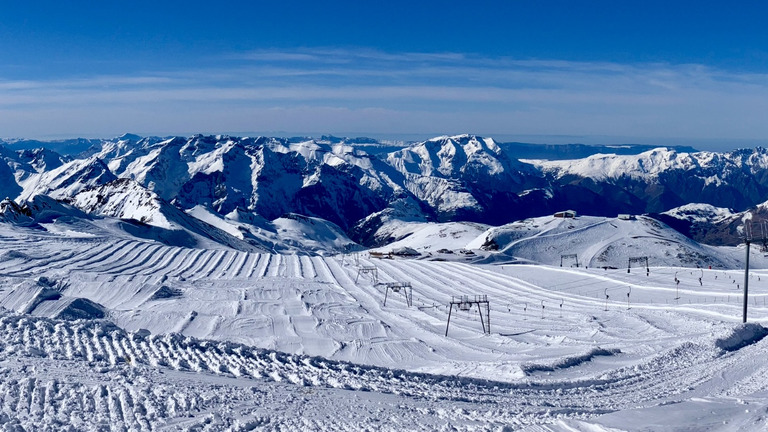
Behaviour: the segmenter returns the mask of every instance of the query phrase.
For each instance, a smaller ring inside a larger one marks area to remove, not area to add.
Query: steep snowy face
[[[768,232],[768,201],[742,212],[735,212],[730,209],[715,207],[708,204],[693,203],[675,208],[655,216],[684,234],[699,242],[714,245],[724,245],[735,246],[743,243],[746,225],[755,242]]]
[[[459,135],[450,137],[446,136],[432,139],[389,154],[387,158],[388,163],[404,174],[471,181],[491,178],[500,179],[518,176],[524,169],[523,164],[508,157],[492,139],[479,137],[472,135]]]
[[[47,195],[56,199],[64,199],[72,197],[82,190],[105,184],[117,178],[102,160],[96,157],[92,157],[85,159],[77,159],[62,165],[55,169],[29,175],[19,182],[23,189],[20,195],[21,200],[26,200],[35,195]]]
[[[159,138],[155,137],[142,138],[134,135],[126,134],[113,141],[106,141],[102,143],[100,147],[94,150],[94,155],[105,161],[112,172],[121,177],[130,177],[130,172],[126,173],[127,168],[138,158],[145,156],[156,147],[158,143],[164,141]]]
[[[53,170],[72,160],[72,158],[70,157],[63,156],[53,151],[43,148],[39,148],[37,149],[20,151],[18,154],[18,160],[27,171],[41,172]]]
[[[275,217],[290,212],[323,218],[335,223],[345,229],[361,218],[385,208],[394,190],[400,186],[394,183],[386,171],[375,168],[381,165],[362,152],[357,152],[339,145],[335,146],[314,142],[299,143],[288,146],[274,142],[261,147],[256,158],[254,208],[258,213]]]
[[[6,163],[0,163],[0,195],[17,198],[22,192],[22,188],[20,183],[34,176],[59,168],[64,164],[73,160],[69,157],[63,156],[53,151],[42,148],[27,150],[12,151],[4,147],[0,146],[0,160]]]
[[[181,186],[173,202],[184,208],[191,208],[198,204],[208,206],[223,214],[228,213],[238,208],[249,209],[254,190],[253,173],[254,160],[253,156],[254,148],[250,143],[231,139],[225,139],[217,142],[212,148],[202,148],[196,143],[192,145],[186,145],[181,154],[190,161],[186,164],[188,177]]]
[[[765,149],[739,150],[729,153],[702,152],[692,153],[681,153],[665,148],[659,148],[636,155],[600,154],[577,160],[547,161],[537,161],[533,163],[555,182],[579,186],[597,192],[608,187],[615,187],[644,203],[634,211],[662,212],[678,206],[694,202],[708,203],[719,207],[744,208],[762,201],[768,194],[768,154]]]
[[[137,153],[143,150],[149,150],[145,155],[137,157],[125,167],[124,171],[117,173],[123,178],[132,178],[167,201],[174,198],[184,182],[189,178],[187,164],[181,154],[182,148],[186,144],[186,140],[179,138],[174,138],[163,142],[151,147],[139,147]]]
[[[394,190],[402,187],[401,174],[379,160],[342,143],[330,144],[315,141],[295,142],[274,138],[240,138],[225,136],[205,136],[197,135],[187,139],[175,138],[162,141],[138,140],[121,140],[112,145],[105,144],[98,156],[105,158],[120,178],[131,178],[163,199],[187,210],[200,205],[210,207],[222,215],[238,209],[258,213],[270,220],[291,212],[327,219],[345,228],[371,213],[383,209]]]
[[[508,157],[493,140],[470,135],[435,138],[389,154],[386,161],[405,177],[405,188],[435,211],[441,220],[468,219],[495,222],[494,217],[501,214],[508,216],[508,209],[516,207],[520,201],[516,193],[524,190],[526,185],[538,185],[540,176],[528,165]]]
[[[110,183],[84,190],[72,197],[70,201],[73,205],[89,214],[112,217],[123,219],[130,219],[165,228],[171,228],[171,223],[160,210],[164,204],[158,196],[130,179],[119,179]]]
[[[19,224],[28,224],[32,222],[31,213],[29,210],[19,206],[16,202],[9,198],[4,198],[0,203],[0,221],[9,222]]]
[[[23,190],[19,183],[20,177],[26,177],[26,173],[23,174],[11,168],[12,162],[4,163],[2,159],[0,159],[0,196],[16,198]],[[4,147],[0,147],[0,151],[2,151]],[[17,176],[17,173],[22,174]]]
[[[61,217],[71,217],[81,219],[86,219],[90,217],[87,214],[80,210],[72,206],[44,195],[36,195],[23,204],[22,208],[28,211],[31,217],[38,223],[50,223]]]

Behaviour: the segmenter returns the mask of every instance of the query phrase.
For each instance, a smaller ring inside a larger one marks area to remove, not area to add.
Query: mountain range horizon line
[[[695,203],[741,212],[768,200],[768,151],[761,147],[724,153],[651,146],[548,146],[505,143],[471,134],[446,135],[402,146],[370,141],[325,136],[321,140],[196,134],[190,137],[161,138],[126,135],[111,140],[85,141],[89,149],[76,155],[62,155],[51,149],[15,150],[0,146],[0,194],[20,203],[38,194],[68,203],[88,213],[138,220],[161,227],[170,224],[168,214],[205,207],[221,218],[239,211],[272,221],[291,213],[328,221],[356,243],[372,247],[392,241],[383,228],[392,221],[467,222],[498,226],[567,209],[596,216],[614,216],[618,214],[659,214]],[[686,233],[701,232],[688,226],[680,228]],[[192,227],[197,223],[175,221]]]

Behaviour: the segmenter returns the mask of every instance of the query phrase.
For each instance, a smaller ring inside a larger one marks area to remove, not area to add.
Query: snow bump
[[[727,352],[735,351],[747,346],[754,344],[762,340],[768,333],[768,329],[757,323],[746,323],[738,326],[724,336],[720,337],[715,340],[715,346],[720,349]]]
[[[552,363],[546,364],[529,363],[521,365],[523,372],[528,375],[537,372],[551,372],[560,369],[564,369],[578,366],[590,361],[599,356],[611,356],[622,353],[619,349],[605,349],[598,347],[596,347],[581,355],[569,356],[563,357]]]

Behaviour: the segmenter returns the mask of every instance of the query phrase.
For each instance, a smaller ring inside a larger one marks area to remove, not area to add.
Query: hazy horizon
[[[139,1],[127,5],[44,2],[31,5],[16,2],[5,7],[0,28],[0,136],[30,138],[73,137],[111,137],[130,130],[152,135],[244,132],[270,135],[323,133],[409,139],[467,132],[499,139],[551,143],[691,145],[706,150],[761,145],[768,135],[768,65],[763,21],[768,6],[759,3],[737,8],[688,2],[626,2],[600,1],[575,4],[567,1],[517,2],[485,1],[478,3],[389,2],[385,4],[340,1],[333,4],[267,3],[224,5],[193,1],[182,6]]]
[[[182,132],[178,133],[166,132],[129,132],[100,135],[96,134],[61,134],[15,137],[0,137],[1,141],[61,141],[81,138],[110,140],[125,134],[132,134],[144,137],[171,137],[175,136],[186,137],[197,135],[227,135],[235,137],[249,137],[264,136],[282,138],[303,137],[319,139],[323,136],[332,136],[342,138],[370,138],[385,142],[418,142],[441,136],[450,136],[466,134],[492,138],[498,142],[509,143],[514,142],[519,143],[543,145],[558,145],[579,144],[599,146],[604,145],[689,146],[701,151],[713,151],[724,152],[742,148],[767,147],[768,140],[750,139],[705,139],[683,138],[644,138],[593,136],[545,135],[488,134],[467,132],[394,134],[361,132],[347,132],[267,131],[226,131]]]

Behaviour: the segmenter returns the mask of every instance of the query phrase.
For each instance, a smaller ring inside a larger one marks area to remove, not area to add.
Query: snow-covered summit
[[[482,173],[492,177],[516,173],[522,165],[508,157],[501,149],[492,138],[484,138],[473,135],[445,136],[431,139],[389,154],[386,160],[399,171],[408,174],[415,174],[445,178],[475,178]]]
[[[675,208],[661,213],[681,220],[686,220],[690,222],[708,222],[717,223],[733,217],[736,214],[730,209],[718,207],[708,204],[694,203],[681,206]]]
[[[551,265],[561,265],[564,256],[575,256],[581,266],[598,267],[626,267],[630,257],[647,257],[651,265],[700,266],[728,266],[733,263],[728,256],[716,250],[699,244],[663,223],[649,217],[630,215],[624,218],[612,218],[588,216],[580,216],[576,218],[561,218],[550,216],[528,219],[490,229],[468,244],[466,248],[487,250],[493,252],[486,261],[493,262],[517,259],[522,259],[532,262]]]
[[[76,159],[66,163],[54,169],[31,174],[19,182],[23,189],[20,197],[23,201],[35,195],[48,195],[54,198],[61,199],[70,198],[84,189],[105,184],[117,178],[103,161],[97,157],[93,156],[85,159]]]
[[[18,224],[28,224],[32,222],[30,211],[20,206],[10,198],[7,197],[0,202],[0,220],[1,220]]]
[[[576,175],[601,180],[629,177],[647,179],[652,179],[664,172],[671,170],[689,170],[708,166],[720,162],[714,153],[709,152],[693,153],[679,153],[672,149],[661,147],[635,155],[599,154],[576,160],[536,161],[536,165],[558,177],[569,175]]]

